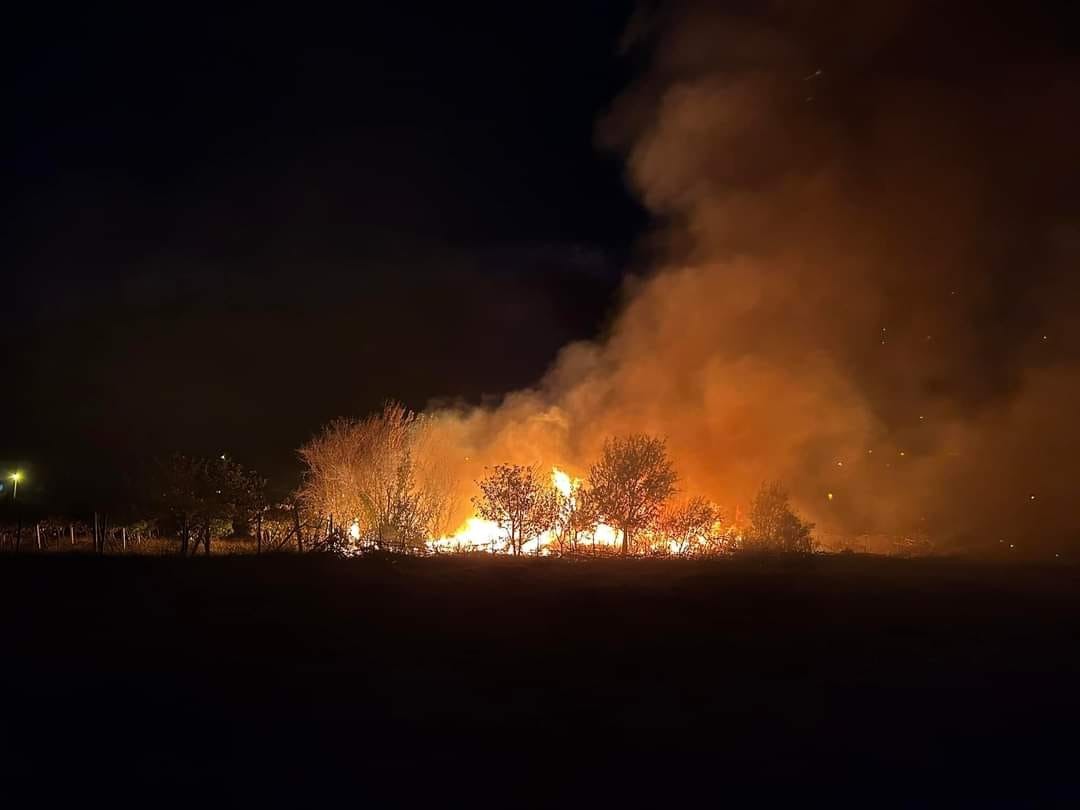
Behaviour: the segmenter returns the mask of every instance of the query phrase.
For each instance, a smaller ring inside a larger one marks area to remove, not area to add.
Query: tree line
[[[476,515],[498,527],[504,549],[520,555],[531,542],[541,551],[540,538],[548,538],[547,553],[575,553],[587,548],[603,524],[617,531],[620,553],[710,554],[745,549],[808,553],[812,548],[812,526],[797,515],[782,484],[765,483],[754,499],[746,526],[735,527],[721,508],[701,496],[677,498],[678,475],[662,438],[640,434],[608,438],[585,480],[573,482],[565,493],[553,485],[547,472],[534,465],[500,464],[487,468],[471,501]],[[446,536],[461,492],[437,442],[438,432],[431,421],[393,402],[377,414],[358,420],[337,420],[299,451],[307,468],[299,496],[306,508],[315,514],[338,517],[340,537],[376,549],[425,551],[430,540]]]
[[[104,554],[112,537],[137,548],[160,538],[170,538],[180,555],[210,554],[212,544],[222,538],[242,538],[258,552],[287,550],[380,551],[423,553],[441,548],[431,542],[449,535],[464,499],[463,483],[474,483],[473,513],[498,529],[501,550],[517,555],[534,543],[536,553],[567,554],[617,550],[620,554],[708,555],[743,550],[806,552],[813,550],[812,526],[797,515],[780,483],[765,483],[755,497],[745,524],[736,526],[721,507],[700,496],[684,496],[678,491],[679,477],[662,438],[641,434],[609,437],[585,477],[556,488],[549,473],[535,465],[495,464],[476,482],[460,482],[451,459],[453,448],[443,446],[437,423],[396,403],[389,403],[379,412],[363,418],[334,420],[298,451],[305,468],[300,487],[282,500],[270,497],[266,479],[228,456],[200,457],[177,454],[154,461],[141,477],[138,504],[127,508],[129,520],[118,520],[103,512],[78,526],[92,536],[94,551]],[[76,523],[46,519],[33,526],[38,547],[76,543]],[[21,521],[12,533],[0,525],[5,543],[18,551],[23,533]]]
[[[575,482],[569,492],[560,492],[533,466],[498,464],[477,482],[481,493],[472,500],[479,516],[501,527],[512,553],[521,555],[523,546],[536,539],[536,554],[540,554],[540,536],[552,537],[550,545],[558,553],[576,553],[605,524],[618,532],[620,554],[643,553],[681,555],[706,555],[746,549],[791,552],[812,551],[812,525],[800,519],[791,507],[788,494],[779,483],[764,484],[754,499],[748,527],[733,527],[722,509],[701,496],[676,499],[678,477],[661,438],[640,434],[609,438],[584,481]]]

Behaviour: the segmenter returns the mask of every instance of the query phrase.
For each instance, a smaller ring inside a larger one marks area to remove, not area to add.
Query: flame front
[[[473,551],[495,553],[508,553],[510,549],[504,531],[494,522],[474,516],[467,519],[454,533],[437,539],[430,540],[425,544],[430,552],[464,552]],[[581,484],[581,479],[574,478],[558,467],[552,467],[551,484],[558,493],[573,504],[574,492]],[[613,527],[602,523],[584,540],[585,544],[594,547],[615,547],[619,544],[620,532]],[[549,530],[522,544],[522,553],[544,556],[550,554],[550,546],[558,541],[556,530]]]

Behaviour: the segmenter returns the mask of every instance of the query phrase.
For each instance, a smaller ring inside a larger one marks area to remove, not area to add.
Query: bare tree
[[[668,504],[659,517],[659,525],[660,533],[667,542],[672,553],[682,555],[693,553],[696,547],[703,551],[709,551],[716,545],[715,539],[719,533],[718,524],[721,519],[721,513],[718,507],[702,497],[696,496],[687,500]]]
[[[583,482],[577,481],[566,494],[556,491],[556,510],[555,533],[560,552],[564,552],[568,549],[572,552],[576,552],[580,538],[584,535],[595,533],[599,522],[599,515],[593,494]]]
[[[427,421],[398,403],[388,403],[381,412],[361,420],[342,419],[334,422],[298,452],[308,467],[300,496],[312,511],[342,527],[356,524],[361,538],[380,548],[421,548],[425,540],[443,534],[454,507],[455,484]]]
[[[601,515],[622,532],[622,554],[626,554],[633,545],[634,533],[654,525],[664,503],[674,492],[678,477],[667,454],[666,445],[662,439],[639,434],[609,439],[605,442],[600,459],[592,468],[589,475],[589,484]]]
[[[520,554],[525,543],[552,528],[556,521],[557,506],[555,490],[538,477],[534,467],[517,465],[496,465],[485,478],[477,482],[482,494],[472,500],[480,517],[495,523],[505,532],[507,541],[514,555]],[[537,555],[541,551],[537,542]]]
[[[802,521],[790,506],[788,493],[779,482],[770,482],[762,485],[752,504],[750,518],[750,530],[747,536],[747,547],[760,550],[805,553],[812,552],[812,533],[813,524]]]

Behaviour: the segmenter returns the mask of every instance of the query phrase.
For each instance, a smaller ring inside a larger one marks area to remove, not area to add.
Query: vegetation
[[[300,499],[309,509],[354,532],[357,539],[374,548],[397,550],[422,549],[426,539],[445,533],[453,500],[453,482],[429,446],[432,439],[426,420],[396,403],[388,403],[380,413],[361,420],[342,419],[333,423],[299,451],[308,468],[300,493]]]
[[[717,528],[723,516],[716,507],[700,496],[696,496],[686,501],[670,504],[660,516],[659,523],[660,532],[671,544],[673,553],[682,555],[690,552],[696,539],[701,541],[709,551],[715,549],[720,545],[721,531]]]
[[[779,482],[771,482],[762,485],[753,502],[750,518],[751,525],[745,541],[747,546],[756,550],[795,553],[809,553],[812,549],[811,531],[814,525],[802,521],[791,508],[788,493]]]
[[[569,493],[564,494],[556,491],[555,545],[560,554],[576,553],[583,536],[595,535],[601,519],[594,495],[583,482],[572,483]]]
[[[180,554],[195,553],[202,542],[206,555],[210,554],[211,538],[231,535],[237,531],[246,531],[249,524],[257,519],[265,509],[265,481],[256,474],[223,455],[219,458],[199,458],[177,454],[164,461],[158,462],[150,499],[154,513],[178,536]]]
[[[559,507],[555,491],[539,477],[534,467],[515,465],[497,465],[485,478],[478,482],[481,492],[473,501],[479,516],[495,523],[505,532],[507,542],[513,554],[521,554],[523,545],[538,538],[540,534],[551,530],[555,525],[559,515]],[[537,541],[537,555],[540,551],[540,545]]]
[[[155,463],[136,489],[140,492],[132,504],[79,521],[39,517],[28,523],[12,501],[15,526],[0,526],[0,545],[18,550],[27,538],[39,550],[77,549],[89,537],[94,551],[173,552],[210,554],[213,542],[223,551],[331,551],[350,555],[372,551],[421,554],[442,549],[563,555],[711,556],[741,549],[803,554],[813,550],[812,525],[797,516],[781,483],[765,483],[754,499],[747,524],[731,520],[718,505],[698,495],[675,497],[679,478],[662,438],[643,434],[609,437],[584,480],[538,466],[500,463],[486,468],[471,498],[465,498],[453,464],[456,451],[441,444],[444,435],[430,419],[393,402],[368,418],[336,420],[298,450],[306,469],[298,490],[270,498],[264,478],[230,458],[175,455]],[[473,517],[462,526],[469,504]]]
[[[600,459],[589,472],[589,484],[598,509],[605,520],[622,532],[622,551],[624,555],[632,548],[635,532],[655,526],[664,503],[674,492],[678,477],[669,458],[663,440],[643,435],[634,435],[623,438],[613,438],[605,442]]]

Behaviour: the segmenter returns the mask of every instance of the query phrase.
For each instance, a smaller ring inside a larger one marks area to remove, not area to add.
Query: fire
[[[456,552],[473,551],[495,553],[509,553],[509,547],[503,531],[496,523],[473,516],[469,518],[452,534],[426,542],[428,550],[434,552]],[[619,544],[620,535],[618,530],[606,524],[599,524],[595,530],[580,541],[589,546],[615,547]],[[573,477],[558,467],[552,467],[551,485],[563,497],[573,503],[574,492],[581,484],[581,479]],[[550,546],[558,541],[557,531],[549,530],[523,544],[522,553],[545,556],[550,554]]]
[[[580,479],[572,479],[568,474],[556,467],[553,466],[551,478],[553,487],[564,497],[570,498],[574,487],[580,484]]]

